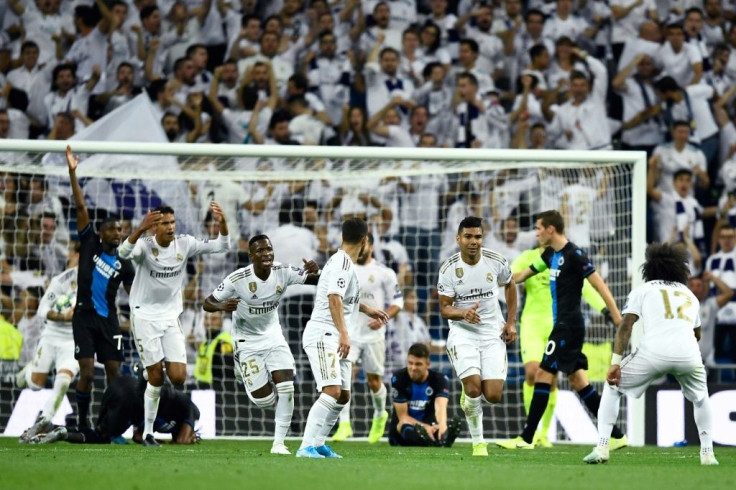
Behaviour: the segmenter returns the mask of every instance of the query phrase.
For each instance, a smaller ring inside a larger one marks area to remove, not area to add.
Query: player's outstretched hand
[[[606,379],[609,385],[615,386],[619,386],[621,378],[621,370],[619,365],[611,365],[608,371]]]
[[[140,228],[143,230],[147,230],[159,224],[162,218],[160,211],[154,210],[150,210],[144,217],[141,223]]]
[[[305,258],[303,258],[303,267],[305,271],[309,274],[316,274],[320,271],[319,266],[314,260],[309,260],[309,261]]]
[[[507,322],[504,327],[502,333],[502,338],[506,344],[510,345],[514,343],[518,338],[518,334],[514,323],[509,323]]]
[[[230,312],[236,311],[239,303],[239,299],[237,298],[230,298],[228,299],[222,303],[221,311]]]
[[[225,221],[225,214],[219,204],[213,201],[210,205],[209,208],[213,216],[217,221],[221,223]]]
[[[79,161],[79,160],[78,156],[74,155],[73,154],[70,145],[67,145],[66,150],[66,157],[68,165],[70,171],[75,171],[78,165]]]
[[[465,310],[463,318],[467,322],[472,324],[476,324],[480,323],[481,319],[479,313],[478,315],[477,310],[481,304],[477,301],[473,306]]]

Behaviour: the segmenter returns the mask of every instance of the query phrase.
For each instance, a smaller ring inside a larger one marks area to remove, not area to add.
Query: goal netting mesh
[[[537,246],[534,230],[535,214],[548,208],[564,211],[569,239],[588,252],[621,308],[632,284],[633,264],[640,263],[644,244],[643,179],[633,171],[644,159],[636,153],[418,149],[171,145],[79,142],[72,147],[81,157],[78,172],[92,218],[97,221],[112,215],[120,217],[128,234],[148,210],[164,203],[176,209],[177,231],[204,238],[213,233],[207,222],[207,206],[214,199],[225,209],[234,247],[228,254],[203,257],[191,263],[184,283],[185,311],[180,320],[187,338],[189,382],[186,387],[202,410],[201,428],[205,436],[270,436],[273,432],[273,414],[252,404],[234,373],[230,349],[219,347],[213,359],[212,384],[197,378],[194,370],[200,346],[220,328],[227,332],[231,321],[204,315],[202,302],[228,273],[248,263],[247,240],[262,232],[271,237],[277,261],[301,265],[303,256],[322,264],[340,244],[340,224],[345,217],[360,216],[367,218],[375,238],[375,259],[394,269],[407,299],[405,308],[389,326],[387,336],[387,374],[404,366],[408,347],[413,341],[432,341],[440,347],[449,330],[440,316],[436,290],[437,274],[442,261],[457,251],[455,238],[458,222],[468,214],[483,217],[486,232],[484,245],[512,260],[523,251]],[[10,433],[17,424],[9,423],[21,393],[11,385],[14,371],[31,360],[43,325],[27,292],[44,288],[51,277],[63,271],[78,229],[61,142],[0,143],[2,314],[24,334],[21,358],[2,360],[0,432]],[[297,362],[296,407],[290,436],[299,436],[316,393],[306,356],[301,349],[301,335],[312,308],[314,287],[289,288],[279,306],[282,327]],[[509,369],[503,401],[491,408],[484,406],[486,437],[511,438],[521,431],[525,417],[522,399],[524,372],[517,343],[508,350]],[[599,388],[610,360],[613,331],[600,313],[585,305],[589,375]],[[580,422],[581,406],[563,378],[552,439],[595,440],[594,423]],[[372,416],[370,393],[358,365],[354,378],[352,418],[355,436],[367,436]],[[450,416],[462,416],[457,399],[461,387],[444,352],[432,354],[432,368],[445,372],[451,381]],[[131,374],[138,355],[126,330],[124,374]],[[122,326],[129,326],[127,297],[121,289],[119,304]],[[98,368],[92,414],[104,388],[104,371]],[[73,408],[73,386],[68,395],[72,403],[62,405],[57,422]],[[625,428],[627,412],[624,408],[620,422]]]

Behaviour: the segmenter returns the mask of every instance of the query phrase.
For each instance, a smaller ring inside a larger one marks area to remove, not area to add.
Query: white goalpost
[[[433,340],[444,341],[448,325],[440,318],[435,290],[439,264],[452,253],[458,221],[469,213],[481,216],[488,227],[484,245],[510,257],[536,245],[533,228],[535,214],[546,209],[566,209],[568,237],[586,250],[622,308],[631,287],[639,283],[646,245],[646,156],[644,152],[285,146],[0,140],[1,203],[3,207],[0,257],[3,269],[3,315],[18,319],[24,342],[21,361],[3,360],[0,376],[0,433],[14,436],[22,413],[33,413],[36,397],[24,396],[9,383],[17,367],[28,360],[42,323],[27,310],[19,313],[16,298],[29,288],[45,286],[52,275],[63,271],[64,252],[76,236],[76,220],[64,154],[67,143],[80,158],[79,176],[93,219],[119,216],[130,230],[149,208],[165,203],[176,210],[178,231],[207,238],[206,212],[209,201],[219,201],[226,213],[234,247],[227,255],[190,264],[184,287],[185,307],[181,325],[188,337],[190,376],[186,387],[202,410],[200,425],[205,436],[269,436],[273,430],[273,413],[254,406],[234,376],[227,352],[218,355],[211,384],[194,373],[199,344],[206,340],[213,320],[203,318],[202,302],[228,273],[247,264],[247,240],[258,232],[272,236],[276,260],[301,265],[301,257],[314,258],[321,264],[339,244],[339,225],[345,216],[366,216],[376,240],[376,259],[397,270],[402,290],[416,294],[417,312],[407,312],[389,328],[387,362],[391,368],[401,367],[409,339],[405,326],[424,323]],[[316,393],[300,343],[301,333],[309,314],[313,289],[288,290],[279,307],[283,330],[297,363],[296,409],[290,436],[299,435]],[[517,436],[525,419],[521,395],[524,376],[518,344],[509,349],[509,374],[502,403],[484,410],[486,436],[493,439]],[[591,362],[591,378],[601,388],[600,370],[607,368],[614,331],[600,313],[585,306],[587,353]],[[593,426],[579,421],[581,406],[562,381],[552,439],[588,443]],[[357,368],[352,409],[355,436],[366,436],[373,416],[370,396],[363,374]],[[645,444],[645,398],[627,401],[619,419],[633,446]],[[433,354],[432,366],[451,377],[450,413],[458,416],[459,385],[445,354]],[[128,343],[124,371],[129,373],[137,355]],[[121,295],[119,300],[124,324],[128,299]],[[631,344],[639,343],[636,328]],[[221,329],[227,331],[229,324],[225,317]],[[102,392],[95,390],[97,404]]]

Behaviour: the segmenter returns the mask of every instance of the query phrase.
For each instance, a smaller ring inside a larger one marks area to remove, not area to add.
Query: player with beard
[[[353,364],[360,360],[372,395],[373,407],[373,419],[368,438],[369,443],[376,443],[383,435],[389,415],[385,408],[387,395],[387,390],[382,381],[385,369],[386,335],[386,326],[378,320],[373,319],[360,312],[356,321],[348,325],[349,334],[352,344],[348,358]],[[394,318],[403,307],[403,295],[399,287],[396,272],[373,259],[374,247],[374,236],[369,232],[367,245],[357,259],[356,272],[361,291],[361,301],[367,305],[379,309],[385,308],[389,318]],[[338,429],[333,437],[333,441],[343,441],[353,434],[350,419],[350,405],[348,401],[340,414]]]
[[[233,312],[233,339],[235,347],[235,367],[240,372],[248,396],[261,410],[275,406],[275,433],[271,454],[291,454],[285,445],[284,440],[290,426],[294,407],[294,381],[295,360],[283,335],[278,313],[280,300],[289,286],[297,284],[317,285],[319,268],[315,262],[304,259],[304,269],[274,262],[274,250],[270,239],[265,235],[256,235],[249,240],[249,255],[251,264],[229,274],[204,302],[204,311],[213,312],[220,311]]]

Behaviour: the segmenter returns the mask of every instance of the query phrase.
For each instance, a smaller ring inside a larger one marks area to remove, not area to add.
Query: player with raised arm
[[[619,404],[622,394],[640,398],[652,382],[665,374],[672,374],[681,386],[683,394],[694,405],[694,417],[701,443],[700,460],[702,465],[718,465],[713,449],[713,421],[705,370],[698,345],[701,336],[700,307],[699,301],[687,286],[689,272],[687,250],[668,244],[653,243],[647,247],[646,260],[641,269],[644,283],[632,290],[623,311],[623,320],[616,333],[611,362],[598,413],[598,445],[583,461],[590,464],[606,463],[609,459],[611,433],[619,412]],[[623,354],[628,345],[634,325],[637,321],[641,322],[639,326],[644,333],[636,350],[623,359]]]
[[[369,443],[377,443],[383,434],[389,417],[386,407],[387,390],[382,380],[385,371],[386,335],[386,328],[383,323],[364,314],[359,313],[355,322],[348,325],[351,344],[349,359],[354,365],[360,359],[372,394],[373,410],[373,419],[368,438]],[[374,236],[369,232],[367,245],[357,260],[356,272],[361,290],[361,301],[369,306],[380,309],[385,308],[389,318],[394,318],[403,307],[403,298],[396,274],[393,270],[373,259],[374,247]],[[338,428],[333,437],[334,441],[343,441],[353,434],[350,419],[350,402],[347,402],[340,415]]]
[[[132,425],[134,429],[133,441],[143,443],[144,409],[143,399],[146,383],[142,376],[138,378],[128,376],[115,379],[106,389],[102,398],[99,415],[95,427],[75,430],[62,426],[57,426],[47,433],[34,436],[29,442],[39,444],[47,444],[61,441],[84,444],[107,444],[120,437]],[[156,432],[171,434],[171,443],[189,445],[197,442],[194,426],[200,415],[199,409],[186,394],[180,392],[169,385],[163,385],[155,425]]]
[[[294,408],[294,379],[295,361],[282,332],[278,314],[279,301],[289,286],[298,284],[317,285],[319,268],[315,262],[304,259],[304,268],[300,269],[291,265],[274,262],[274,250],[270,239],[265,235],[256,235],[249,240],[250,266],[238,269],[227,276],[205,301],[203,307],[208,312],[222,311],[233,312],[233,339],[235,346],[235,367],[240,370],[247,395],[259,408],[266,409],[275,405],[275,433],[271,454],[291,454],[284,443],[291,421]]]
[[[524,289],[524,305],[521,313],[519,336],[521,357],[524,364],[525,380],[523,387],[523,401],[526,415],[528,414],[534,390],[534,380],[545,350],[554,323],[550,287],[550,274],[549,269],[530,277],[522,284]],[[541,420],[541,425],[535,434],[534,445],[542,447],[551,447],[547,434],[555,410],[557,395],[557,383],[552,383],[549,401]],[[604,301],[587,280],[582,289],[583,298],[593,308],[603,314],[607,321],[613,322]],[[511,269],[514,273],[523,271],[539,259],[544,251],[544,247],[540,246],[525,251],[512,262]]]
[[[52,393],[46,402],[37,421],[20,436],[19,442],[25,443],[38,433],[47,432],[51,425],[51,420],[60,406],[73,379],[79,371],[79,366],[74,357],[74,341],[72,329],[72,320],[77,293],[77,272],[78,252],[70,256],[68,269],[52,278],[39,304],[37,315],[44,319],[44,329],[39,339],[34,360],[26,365],[16,376],[16,387],[21,388],[29,387],[34,391],[42,390],[45,385],[49,374],[55,367],[56,373]]]
[[[550,270],[550,287],[554,324],[535,378],[534,391],[526,423],[522,435],[510,440],[496,442],[498,446],[508,449],[533,449],[535,432],[549,401],[550,391],[559,371],[566,373],[571,385],[593,415],[597,416],[600,397],[587,378],[587,358],[582,352],[585,334],[585,326],[581,311],[581,300],[583,281],[588,280],[603,299],[615,324],[619,324],[621,319],[617,306],[608,288],[585,253],[565,237],[563,216],[557,211],[551,210],[539,213],[536,223],[536,233],[538,241],[545,249],[540,258],[527,268],[514,274],[514,281],[523,282],[546,269]],[[621,430],[614,426],[613,437],[617,440],[616,449],[629,444]]]
[[[313,311],[304,331],[302,341],[320,395],[309,411],[301,446],[296,457],[313,458],[342,458],[324,443],[341,411],[350,397],[352,364],[349,360],[350,342],[347,326],[354,320],[358,310],[385,325],[389,316],[383,311],[360,303],[360,288],[354,265],[367,243],[368,226],[361,218],[351,218],[342,223],[342,243],[339,250],[327,261],[319,278]]]
[[[473,456],[488,456],[487,447],[483,435],[483,418],[482,399],[492,404],[501,401],[507,370],[506,344],[512,344],[517,338],[516,328],[517,292],[507,260],[502,256],[482,246],[483,237],[482,218],[469,216],[463,219],[458,226],[457,241],[460,251],[446,260],[439,271],[438,290],[441,316],[449,321],[450,330],[447,340],[447,351],[456,373],[462,384],[461,407],[465,413],[473,444]],[[503,319],[498,300],[500,287],[504,288],[506,303],[508,307],[507,321]]]
[[[144,446],[159,446],[152,434],[159,401],[161,387],[164,382],[163,365],[165,361],[167,374],[173,385],[182,385],[186,379],[186,342],[178,319],[183,310],[182,291],[186,275],[186,269],[189,258],[203,254],[228,252],[230,241],[225,214],[216,202],[210,204],[210,212],[220,224],[220,233],[215,241],[199,240],[189,235],[175,235],[176,225],[174,210],[165,205],[147,213],[137,230],[130,235],[119,248],[120,257],[131,259],[136,266],[137,272],[130,293],[131,327],[140,356],[148,374],[148,383],[144,398],[145,415]],[[154,229],[155,235],[143,237],[149,229]]]
[[[117,291],[122,283],[128,293],[134,280],[134,267],[129,261],[120,256],[117,249],[122,239],[122,224],[118,218],[107,218],[99,225],[99,236],[93,229],[85,203],[85,198],[76,175],[79,159],[73,155],[71,147],[67,145],[66,154],[71,185],[77,213],[77,226],[80,244],[77,299],[72,320],[72,328],[75,346],[75,356],[79,364],[79,379],[76,386],[76,398],[78,414],[78,427],[83,428],[89,427],[88,415],[94,378],[94,358],[105,366],[107,384],[119,376],[120,365],[123,359],[122,346],[122,336],[119,325],[116,304]]]

